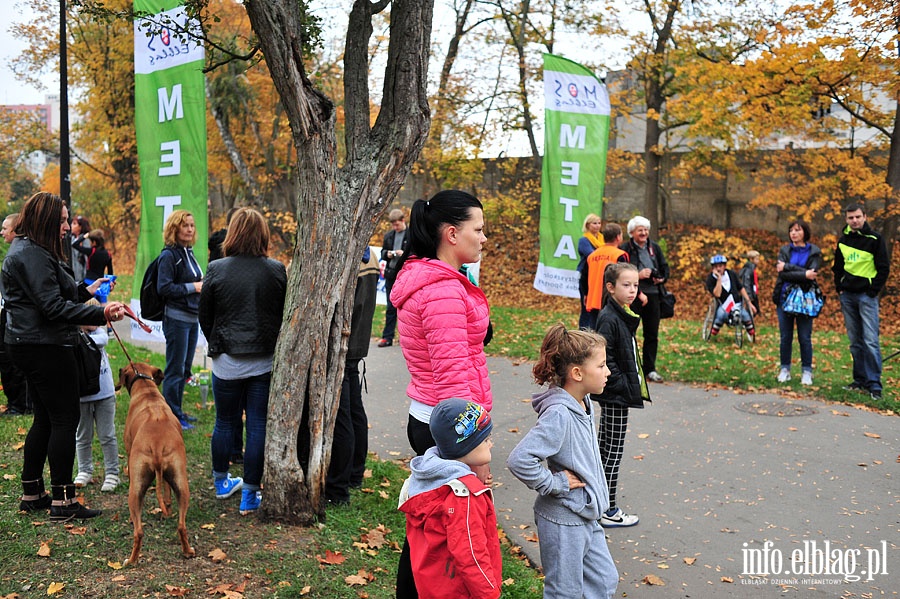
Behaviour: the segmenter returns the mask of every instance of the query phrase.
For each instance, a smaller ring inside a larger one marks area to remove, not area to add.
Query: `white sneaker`
[[[801,377],[801,384],[808,386],[813,384],[812,372],[807,370],[803,370]]]
[[[662,376],[660,375],[655,371],[652,371],[647,375],[647,379],[652,382],[659,383],[665,382]]]
[[[78,488],[81,488],[93,482],[92,473],[84,472],[79,472],[73,481],[75,486]]]
[[[603,513],[601,516],[600,523],[603,528],[628,527],[636,525],[639,521],[638,516],[627,514],[620,509],[622,508],[613,508],[615,509]]]
[[[790,370],[787,368],[781,368],[776,380],[780,383],[784,383],[790,381],[791,377]]]
[[[101,492],[114,492],[119,484],[120,482],[118,475],[107,474],[101,487]]]

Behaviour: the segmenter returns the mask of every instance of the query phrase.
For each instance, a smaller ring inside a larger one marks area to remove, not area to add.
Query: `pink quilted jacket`
[[[492,397],[483,343],[489,322],[489,308],[483,291],[446,263],[438,260],[422,259],[410,259],[404,264],[392,288],[391,301],[397,309],[400,343],[411,377],[407,390],[407,396],[432,407],[442,400],[455,397],[474,401],[488,410],[492,409]]]

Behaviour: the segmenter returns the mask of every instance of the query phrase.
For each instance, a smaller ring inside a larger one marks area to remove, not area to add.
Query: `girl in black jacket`
[[[639,353],[634,335],[641,319],[629,308],[639,293],[639,277],[637,268],[629,263],[615,263],[607,266],[604,278],[607,295],[605,305],[599,313],[596,326],[597,330],[607,341],[607,364],[611,373],[603,394],[590,396],[601,404],[601,421],[598,434],[598,441],[609,491],[610,507],[601,517],[601,526],[606,527],[624,527],[636,525],[639,519],[635,515],[627,514],[617,506],[616,500],[618,473],[623,452],[629,407],[643,408],[643,400],[650,401],[648,389],[638,357]]]

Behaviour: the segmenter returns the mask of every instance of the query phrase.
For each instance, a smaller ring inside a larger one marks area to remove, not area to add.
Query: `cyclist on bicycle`
[[[733,271],[726,268],[727,257],[721,254],[715,254],[710,261],[712,269],[706,280],[706,287],[710,294],[718,300],[718,305],[710,333],[712,336],[717,335],[720,329],[733,310],[738,309],[751,342],[755,340],[755,331],[752,316],[757,312],[745,288],[741,284],[739,276]],[[747,306],[747,311],[742,307]]]

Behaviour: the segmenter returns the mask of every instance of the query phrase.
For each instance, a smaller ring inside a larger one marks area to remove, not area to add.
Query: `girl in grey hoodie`
[[[597,443],[594,437],[594,414],[586,395],[602,392],[608,377],[605,340],[593,332],[566,329],[562,324],[551,327],[542,343],[540,359],[532,370],[537,384],[549,383],[549,390],[533,395],[532,406],[538,414],[537,422],[510,454],[506,464],[512,474],[539,494],[534,505],[535,520],[539,534],[541,559],[544,571],[544,598],[613,598],[618,582],[618,572],[609,552],[603,529],[597,521],[609,505],[609,496]]]

